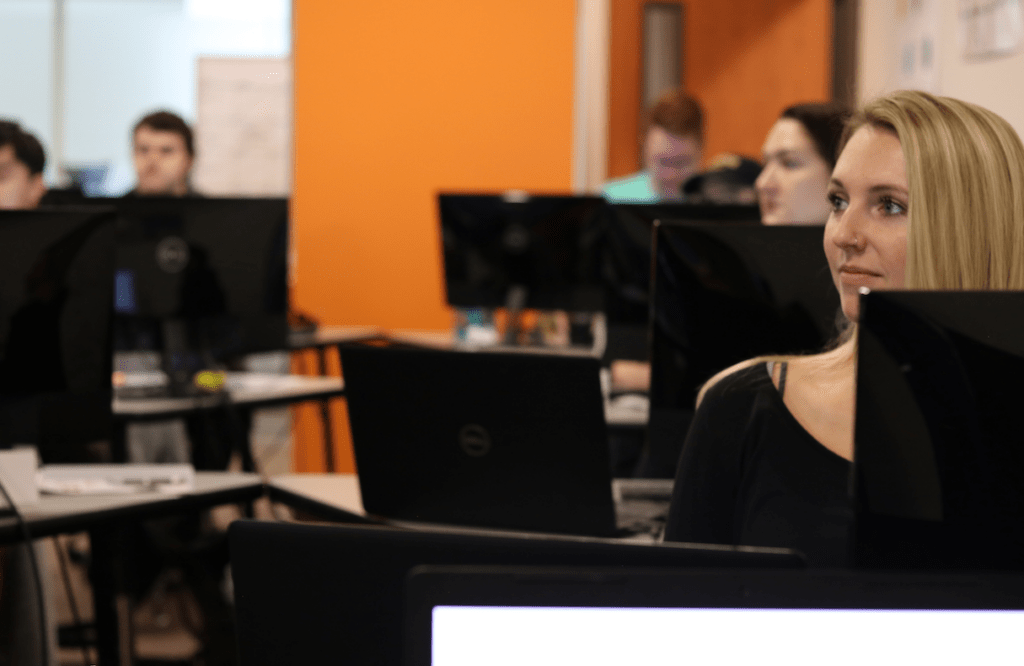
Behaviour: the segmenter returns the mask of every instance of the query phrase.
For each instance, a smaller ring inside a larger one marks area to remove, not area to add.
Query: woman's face
[[[828,163],[819,155],[809,134],[799,121],[789,118],[781,118],[771,129],[762,148],[763,169],[755,182],[763,223],[768,225],[785,224],[819,224],[825,221],[830,211],[830,206],[826,198],[826,192],[830,175]]]
[[[904,157],[898,138],[890,131],[864,125],[854,133],[839,157],[828,188],[828,195],[832,210],[825,228],[824,248],[845,315],[855,322],[859,314],[859,289],[864,286],[873,289],[898,289],[903,288],[909,206],[909,188]]]

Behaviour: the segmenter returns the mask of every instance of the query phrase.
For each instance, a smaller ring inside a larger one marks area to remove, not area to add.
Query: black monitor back
[[[793,550],[618,542],[607,539],[563,537],[427,529],[403,530],[374,526],[287,524],[236,520],[229,532],[241,666],[258,666],[274,664],[341,664],[398,666],[402,663],[404,578],[418,564],[520,564],[572,566],[732,568],[743,567],[803,568],[802,560]]]
[[[817,352],[838,333],[839,301],[823,249],[821,226],[728,225],[666,222],[657,224],[651,322],[651,409],[648,432],[647,456],[640,474],[647,476],[672,477],[700,387],[715,374],[743,360],[761,355]]]
[[[605,204],[601,197],[542,195],[521,197],[495,194],[463,194],[441,193],[438,197],[447,299],[448,304],[459,307],[502,307],[508,305],[514,289],[525,289],[525,300],[516,306],[537,309],[594,312],[603,310],[603,298],[596,270],[596,244]]]
[[[111,326],[115,230],[113,209],[95,208],[0,211],[0,447],[18,443],[37,444],[45,462],[78,460],[83,452],[79,445],[111,437],[111,377],[112,365]]]
[[[1024,570],[1024,530],[1019,517],[1024,514],[1024,436],[1020,428],[1020,412],[1024,397],[1024,292],[898,292],[873,292],[862,297],[859,332],[855,446],[855,562],[862,567]]]
[[[652,232],[656,221],[693,222],[708,224],[756,224],[760,222],[760,214],[757,206],[674,204],[615,204],[610,206],[602,237],[601,276],[606,288],[606,312],[608,324],[608,357],[615,359],[622,358],[647,361],[649,357],[649,321],[650,311]]]
[[[287,348],[287,320],[288,200],[281,198],[188,198],[134,197],[112,200],[118,211],[117,298],[119,348],[161,348],[161,324],[170,320],[183,321],[201,331],[207,352],[220,359],[244,353]]]

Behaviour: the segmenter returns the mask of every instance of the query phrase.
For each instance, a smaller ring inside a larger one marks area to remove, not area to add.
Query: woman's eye
[[[907,211],[906,206],[899,202],[891,198],[886,197],[881,200],[882,207],[885,214],[891,216],[905,215]]]
[[[795,160],[791,159],[783,159],[782,162],[782,166],[787,169],[795,169],[801,166],[799,162]]]
[[[837,212],[844,210],[848,207],[848,202],[841,196],[837,194],[829,194],[828,199],[830,203],[833,210]]]

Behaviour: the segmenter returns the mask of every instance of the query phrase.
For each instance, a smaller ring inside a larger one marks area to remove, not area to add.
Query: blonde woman
[[[824,231],[824,248],[850,329],[836,347],[818,355],[769,360],[756,358],[713,377],[698,400],[698,411],[683,448],[666,530],[666,540],[787,547],[803,550],[812,566],[840,566],[845,563],[851,517],[847,490],[853,449],[854,380],[859,289],[1024,289],[1024,147],[1013,129],[993,112],[957,100],[904,91],[871,102],[849,120],[827,194],[832,210]]]

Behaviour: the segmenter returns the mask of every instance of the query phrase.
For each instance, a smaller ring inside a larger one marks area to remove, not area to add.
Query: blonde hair
[[[868,103],[849,120],[840,145],[840,152],[854,132],[865,125],[892,131],[899,139],[906,165],[910,201],[904,287],[910,289],[1024,289],[1024,146],[1013,128],[997,114],[970,103],[917,91],[900,91]]]
[[[974,104],[917,91],[900,91],[867,103],[848,120],[839,145],[839,154],[856,131],[866,126],[893,132],[899,140],[905,161],[909,191],[909,208],[904,288],[923,290],[1024,290],[1024,145],[1012,127],[1000,116]],[[820,369],[849,360],[850,353],[840,354],[842,345],[857,337],[857,325],[851,322],[825,351],[829,353],[807,357]],[[698,405],[707,389],[722,377],[741,368],[763,362],[788,360],[795,357],[768,355],[749,360],[718,373],[703,386],[698,397]]]

